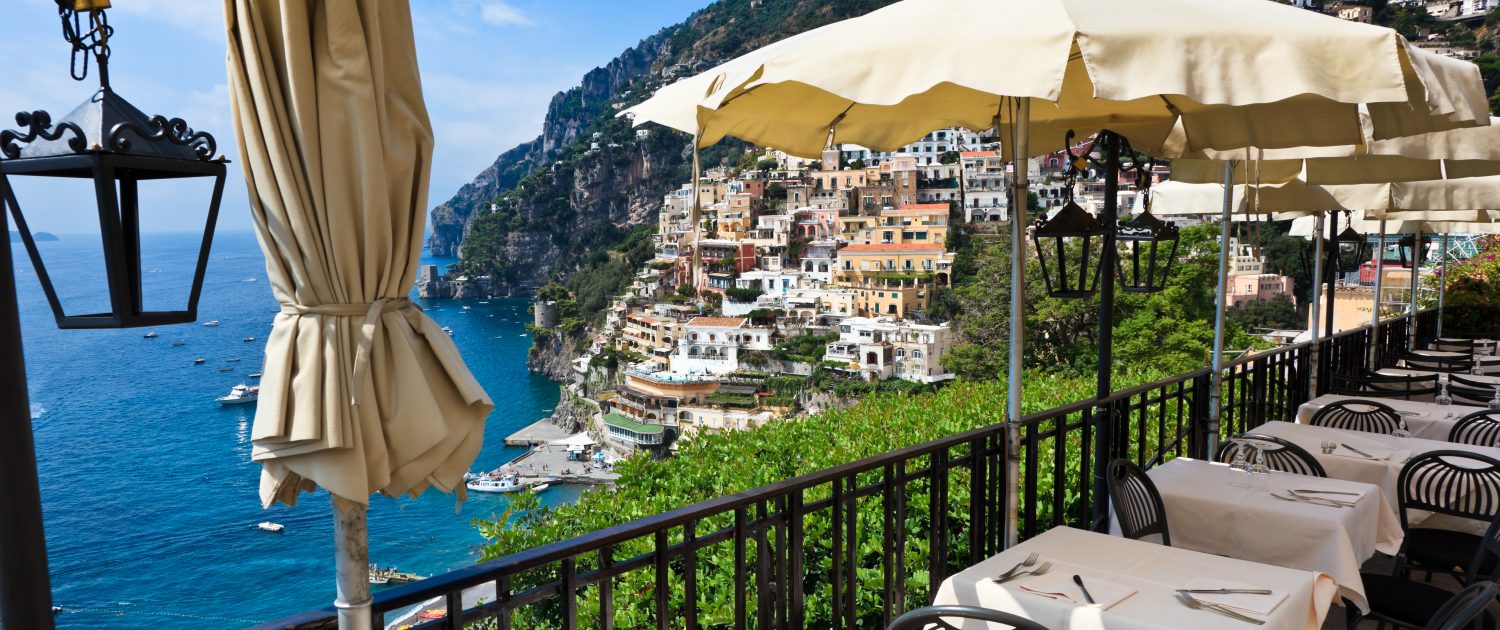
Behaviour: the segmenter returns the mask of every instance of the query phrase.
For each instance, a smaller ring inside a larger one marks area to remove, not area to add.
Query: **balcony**
[[[626,601],[638,625],[693,627],[708,624],[742,627],[882,627],[903,611],[925,605],[944,579],[1006,548],[1012,537],[1024,540],[1061,525],[1103,531],[1110,525],[1102,479],[1106,462],[1122,457],[1149,469],[1178,457],[1208,457],[1210,370],[1199,370],[1025,416],[1013,428],[1001,422],[561,540],[375,594],[374,621],[383,628],[390,614],[414,606],[446,606],[456,614],[443,619],[419,621],[413,628],[457,628],[489,618],[508,629],[522,616],[530,623],[559,628],[610,626]],[[1294,417],[1314,382],[1322,394],[1334,376],[1359,373],[1370,344],[1378,338],[1381,348],[1405,348],[1409,335],[1431,340],[1436,320],[1431,310],[1411,319],[1396,319],[1339,333],[1332,337],[1247,356],[1224,366],[1219,436],[1233,436],[1271,421]],[[336,612],[329,608],[289,617],[257,628],[306,630],[334,628]],[[612,434],[634,432],[630,439],[660,440],[661,427],[606,416]],[[706,619],[714,596],[732,597],[730,618]],[[858,531],[879,530],[879,548],[861,547]],[[1003,509],[1009,500],[1020,506],[1015,521]],[[620,557],[627,544],[644,552]],[[494,596],[475,599],[480,588]]]

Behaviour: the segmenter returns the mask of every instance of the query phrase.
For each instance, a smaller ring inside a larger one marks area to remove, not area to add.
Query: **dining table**
[[[1357,481],[1381,487],[1389,505],[1399,511],[1400,506],[1397,488],[1400,471],[1410,456],[1440,450],[1469,452],[1500,460],[1500,448],[1454,443],[1413,437],[1407,438],[1404,448],[1399,438],[1385,434],[1360,432],[1308,424],[1273,421],[1258,426],[1251,432],[1279,437],[1304,449],[1320,463],[1330,478]],[[1409,525],[1460,531],[1482,535],[1489,523],[1472,519],[1416,511],[1408,515]],[[1324,442],[1336,445],[1331,452],[1325,453],[1321,449]]]
[[[1318,410],[1332,403],[1348,400],[1371,400],[1392,408],[1401,416],[1413,438],[1446,442],[1454,425],[1465,416],[1486,409],[1482,407],[1454,404],[1448,410],[1432,402],[1413,401],[1396,398],[1382,398],[1374,399],[1342,394],[1325,394],[1312,399],[1297,408],[1296,423],[1309,424]]]
[[[1145,630],[1149,629],[1262,628],[1269,630],[1315,630],[1321,627],[1330,605],[1338,595],[1337,582],[1326,573],[1275,566],[1066,527],[1056,527],[954,574],[942,582],[934,598],[933,605],[959,604],[1011,612],[1058,630]],[[1265,589],[1270,594],[1188,594],[1198,601],[1229,605],[1229,611],[1263,621],[1260,627],[1206,608],[1189,607],[1176,593],[1177,589],[1207,590],[1228,589]],[[1042,575],[1025,575],[1000,583],[995,578],[1026,561],[1034,553],[1035,563],[1017,572],[1024,574],[1047,565]],[[963,630],[980,630],[992,627],[983,621],[946,619],[948,623]],[[1073,577],[1085,584],[1096,604],[1088,604]]]
[[[1333,577],[1341,595],[1367,613],[1369,609],[1360,574],[1360,566],[1377,552],[1395,556],[1404,537],[1396,512],[1379,487],[1368,483],[1278,472],[1262,476],[1235,470],[1225,464],[1189,458],[1176,458],[1146,472],[1162,498],[1172,546],[1283,567],[1321,572]],[[1111,519],[1113,533],[1118,533],[1118,519]]]

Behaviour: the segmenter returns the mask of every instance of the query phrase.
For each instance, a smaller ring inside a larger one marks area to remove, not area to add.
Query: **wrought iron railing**
[[[617,615],[629,616],[622,626],[668,628],[729,627],[738,628],[883,627],[906,609],[925,605],[945,577],[1003,549],[1009,533],[1003,506],[1012,487],[1019,493],[1019,535],[1024,539],[1054,526],[1103,527],[1102,471],[1110,458],[1125,457],[1149,467],[1179,456],[1207,457],[1210,369],[1204,369],[1117,392],[1102,402],[1088,400],[1027,416],[1020,421],[1013,451],[1007,424],[992,425],[555,542],[379,593],[373,606],[376,627],[383,627],[394,613],[440,599],[452,614],[442,619],[413,621],[413,628],[520,627],[615,627]],[[1226,437],[1273,420],[1288,420],[1309,396],[1315,344],[1302,343],[1244,357],[1226,366],[1220,432]],[[1367,366],[1369,339],[1378,338],[1390,348],[1404,347],[1410,320],[1403,318],[1336,334],[1316,344],[1320,374],[1358,373]],[[309,630],[337,627],[333,608],[288,617],[256,628]],[[1436,318],[1428,311],[1415,318],[1418,339],[1431,338]],[[465,607],[464,591],[492,588],[493,596]],[[1018,457],[1019,480],[1011,480],[1007,456]]]

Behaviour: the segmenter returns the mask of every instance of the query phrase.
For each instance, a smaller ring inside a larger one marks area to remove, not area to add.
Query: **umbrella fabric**
[[[1467,214],[1466,219],[1455,215],[1452,221],[1388,220],[1384,227],[1384,234],[1412,234],[1420,232],[1426,234],[1491,234],[1500,233],[1500,223],[1495,223],[1493,214],[1488,211],[1480,211]],[[1341,227],[1346,226],[1359,234],[1382,234],[1380,219],[1368,217],[1363,212],[1355,212],[1345,220],[1341,220]],[[1308,216],[1294,219],[1287,233],[1292,236],[1310,237],[1314,235],[1315,217]]]
[[[1276,221],[1333,210],[1362,210],[1379,207],[1383,209],[1390,206],[1392,184],[1369,184],[1317,186],[1294,181],[1286,184],[1248,187],[1255,193],[1253,207],[1245,200],[1246,186],[1236,184],[1232,212],[1236,218],[1247,218],[1268,214]],[[1171,181],[1154,185],[1149,192],[1152,212],[1158,215],[1191,214],[1218,214],[1222,213],[1223,188],[1221,184],[1201,184]]]
[[[434,137],[422,97],[408,3],[383,0],[225,0],[231,101],[256,230],[275,297],[281,305],[267,347],[253,437],[252,460],[262,463],[261,502],[294,504],[298,493],[320,486],[336,496],[365,505],[371,493],[417,495],[430,486],[462,495],[462,477],[481,447],[484,419],[493,406],[444,332],[407,298],[417,273]]]
[[[998,114],[1003,130],[1010,122],[1000,97],[1029,98],[1032,147],[1041,152],[1071,128],[1082,136],[1106,127],[1131,139],[1135,147],[1157,155],[1177,155],[1204,149],[1359,144],[1363,138],[1358,111],[1366,103],[1374,138],[1486,124],[1489,109],[1477,67],[1419,51],[1390,29],[1349,22],[1261,0],[1141,0],[1125,3],[1102,0],[908,0],[777,43],[686,80],[691,87],[663,89],[656,97],[625,111],[639,123],[651,121],[698,134],[701,147],[728,135],[802,155],[816,155],[824,146],[828,128],[836,127],[836,142],[852,142],[878,150],[893,150],[940,126],[989,128]],[[914,58],[907,49],[912,32],[943,32]]]

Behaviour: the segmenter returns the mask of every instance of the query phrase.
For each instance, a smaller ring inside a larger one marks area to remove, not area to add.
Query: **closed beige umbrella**
[[[372,493],[415,496],[430,487],[463,495],[463,476],[481,448],[485,418],[493,406],[442,329],[407,299],[418,267],[434,141],[421,91],[409,5],[395,0],[224,0],[231,101],[255,225],[275,297],[282,304],[268,343],[254,428],[252,458],[262,464],[261,502],[295,503],[298,493],[322,487],[334,497],[338,544],[340,607],[357,615],[369,602],[363,511]]]

